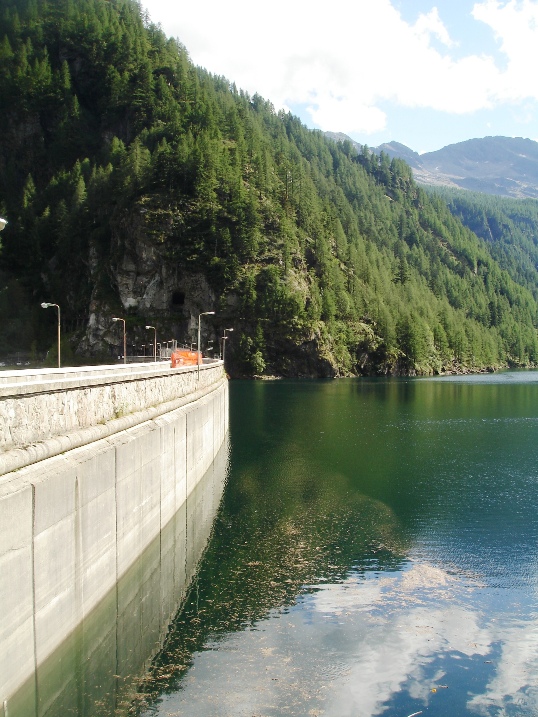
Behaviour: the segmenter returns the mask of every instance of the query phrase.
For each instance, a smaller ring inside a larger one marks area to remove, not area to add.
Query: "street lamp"
[[[233,328],[225,328],[223,333],[222,342],[222,355],[223,365],[224,367],[225,355],[225,341],[229,338],[226,336],[226,332],[230,332],[234,330]]]
[[[213,311],[209,311],[207,312],[203,312],[199,314],[198,319],[198,323],[197,346],[197,353],[198,375],[198,379],[199,381],[200,369],[200,350],[201,328],[201,317],[205,315],[213,315],[216,313]]]
[[[61,366],[61,336],[60,313],[60,309],[59,305],[54,303],[42,302],[41,305],[42,308],[57,307],[57,316],[58,320],[57,325],[57,340],[58,348],[57,346],[58,356],[58,368],[62,367]]]
[[[123,322],[123,352],[124,364],[126,364],[126,326],[125,319],[117,317],[112,317],[112,321],[116,322],[120,321]]]
[[[154,351],[154,360],[156,363],[157,359],[156,357],[157,351],[156,332],[156,328],[153,326],[145,326],[146,330],[150,330],[150,329],[154,330],[154,345],[153,343]]]
[[[4,219],[0,217],[0,231],[2,231],[4,229],[8,222]]]

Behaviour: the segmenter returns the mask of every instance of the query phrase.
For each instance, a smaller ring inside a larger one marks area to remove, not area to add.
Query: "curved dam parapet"
[[[0,374],[0,574],[0,716],[5,713],[11,697],[94,610],[177,513],[211,465],[228,431],[228,385],[221,361],[199,366],[171,370],[168,365],[148,364],[30,372],[23,371]]]
[[[226,381],[222,361],[213,361],[196,367],[171,368],[169,363],[94,366],[77,368],[0,372],[0,475],[115,433],[194,401],[215,388],[216,384]]]

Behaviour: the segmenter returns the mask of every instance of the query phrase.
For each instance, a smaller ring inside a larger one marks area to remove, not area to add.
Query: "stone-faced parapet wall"
[[[107,436],[174,409],[209,392],[226,378],[221,360],[196,367],[170,368],[169,364],[138,364],[122,366],[103,366],[67,369],[7,372],[0,374],[0,475]]]

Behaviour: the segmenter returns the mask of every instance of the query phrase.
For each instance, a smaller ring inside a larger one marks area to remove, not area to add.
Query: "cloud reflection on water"
[[[199,598],[181,614],[177,627],[180,662],[184,669],[168,682],[156,680],[159,690],[152,705],[159,714],[198,717],[268,717],[319,715],[326,717],[403,717],[419,711],[439,717],[482,715],[489,717],[530,717],[538,714],[538,612],[536,608],[536,505],[538,499],[536,421],[538,384],[514,385],[510,376],[483,386],[473,381],[363,381],[236,386],[241,420],[234,423],[234,441],[244,449],[235,455],[220,528],[201,569]],[[175,652],[162,661],[162,672],[174,667]]]
[[[465,708],[469,714],[485,715],[538,714],[538,619],[515,621],[498,614],[489,618],[481,599],[485,587],[476,581],[419,561],[401,572],[352,574],[340,584],[316,585],[293,607],[283,611],[276,610],[250,630],[228,635],[195,656],[194,669],[186,676],[181,691],[164,698],[158,714],[234,716],[321,715],[325,717],[372,717],[383,714],[404,714],[422,709],[433,709],[437,715],[450,715],[451,688],[462,669],[468,672],[468,662],[478,660],[488,671],[483,683],[473,682],[473,691],[468,687]],[[396,702],[403,699],[404,711],[395,711]]]
[[[432,566],[418,563],[404,572],[372,582],[372,577],[360,582],[351,576],[345,585],[326,585],[312,597],[316,610],[325,615],[346,610],[346,619],[354,625],[353,634],[357,632],[357,619],[349,615],[354,609],[369,626],[361,631],[368,637],[360,645],[347,674],[330,684],[331,698],[327,699],[325,716],[372,717],[383,713],[398,694],[404,691],[427,707],[439,698],[437,685],[441,683],[450,689],[450,660],[445,669],[436,669],[440,659],[465,657],[494,663],[494,677],[486,684],[483,692],[471,696],[467,703],[468,712],[483,715],[512,714],[504,708],[517,705],[538,714],[538,620],[513,622],[498,616],[490,621],[474,603],[473,594],[481,585],[463,584],[459,578]],[[492,656],[498,643],[501,647],[499,659]],[[370,609],[365,616],[365,605],[368,600]]]

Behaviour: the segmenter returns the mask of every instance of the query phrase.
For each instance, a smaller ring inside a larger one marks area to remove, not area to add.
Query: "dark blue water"
[[[436,715],[534,716],[538,714],[538,372],[446,379],[231,382],[231,454],[228,483],[209,545],[183,609],[178,613],[164,648],[141,687],[136,709],[144,715],[237,716],[323,715],[329,717]]]

